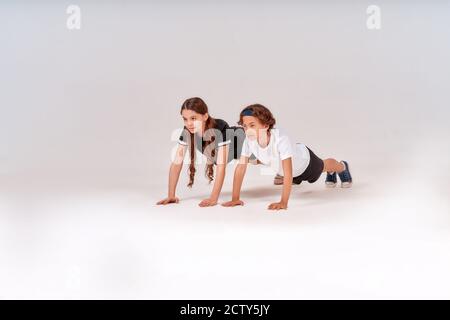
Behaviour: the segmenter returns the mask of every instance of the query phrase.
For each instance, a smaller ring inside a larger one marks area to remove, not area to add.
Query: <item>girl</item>
[[[316,156],[308,147],[301,143],[293,144],[287,134],[278,128],[274,128],[275,120],[270,111],[265,107],[259,104],[255,104],[247,107],[240,113],[240,118],[238,123],[244,127],[246,138],[243,144],[240,160],[235,170],[233,185],[232,200],[223,204],[223,206],[235,206],[244,204],[240,199],[240,190],[246,169],[251,152],[262,164],[270,166],[278,171],[278,175],[283,177],[283,186],[281,200],[268,206],[271,210],[287,209],[292,183],[299,184],[303,181],[307,181],[312,183],[318,180],[322,172],[327,172],[325,183],[329,187],[335,187],[337,181],[336,172],[339,176],[341,181],[341,187],[346,188],[351,186],[352,182],[352,178],[349,169],[348,163],[345,161],[338,162],[337,160],[330,158],[323,160]]]
[[[203,153],[207,159],[205,173],[210,183],[214,178],[214,164],[216,167],[216,177],[212,192],[209,198],[200,202],[199,206],[203,207],[216,205],[218,200],[225,176],[225,170],[227,163],[234,159],[239,158],[245,136],[244,130],[239,127],[229,127],[224,120],[212,118],[209,114],[207,105],[201,98],[195,97],[186,100],[183,104],[180,112],[184,122],[184,128],[178,142],[178,146],[175,157],[170,167],[169,178],[168,197],[156,203],[164,205],[171,203],[178,203],[179,199],[175,195],[176,187],[183,164],[183,160],[188,148],[189,150],[190,158],[188,187],[192,187],[196,171],[195,164],[195,151],[196,149]]]

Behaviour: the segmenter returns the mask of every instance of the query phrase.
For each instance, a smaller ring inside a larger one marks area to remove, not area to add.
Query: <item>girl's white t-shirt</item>
[[[310,159],[309,151],[303,143],[293,143],[286,132],[279,128],[273,128],[270,130],[271,136],[270,134],[269,144],[264,148],[260,146],[256,139],[249,140],[247,136],[243,143],[241,156],[250,157],[252,153],[262,164],[270,167],[273,171],[282,176],[284,176],[282,165],[282,161],[288,158],[292,158],[293,177],[301,175],[309,165]]]

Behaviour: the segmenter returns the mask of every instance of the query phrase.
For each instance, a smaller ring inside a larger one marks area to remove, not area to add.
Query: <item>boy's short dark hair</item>
[[[264,106],[260,104],[255,104],[248,106],[243,109],[240,114],[238,124],[241,125],[243,124],[243,116],[253,116],[257,118],[262,124],[267,125],[268,125],[270,131],[270,129],[272,129],[276,122],[276,121],[272,114],[270,110]]]

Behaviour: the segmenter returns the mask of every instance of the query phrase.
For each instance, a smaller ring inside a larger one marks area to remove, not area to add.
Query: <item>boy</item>
[[[260,163],[277,170],[278,176],[283,176],[283,187],[280,202],[271,203],[267,208],[271,210],[287,209],[292,183],[299,184],[303,181],[314,182],[318,180],[322,172],[327,172],[326,183],[327,187],[335,187],[337,182],[337,172],[341,181],[341,187],[346,188],[351,187],[352,179],[347,161],[339,162],[332,158],[322,160],[318,157],[305,145],[301,143],[293,144],[288,136],[284,131],[274,127],[276,121],[269,109],[259,104],[246,107],[240,114],[240,118],[238,123],[244,127],[246,138],[243,144],[240,160],[235,170],[233,184],[232,200],[222,204],[227,207],[245,204],[240,199],[240,191],[250,155],[253,154]]]

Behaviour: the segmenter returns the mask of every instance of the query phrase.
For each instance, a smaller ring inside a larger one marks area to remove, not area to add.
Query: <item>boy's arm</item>
[[[289,158],[282,160],[283,174],[284,172],[282,194],[280,202],[276,203],[273,203],[268,206],[268,209],[272,210],[287,209],[288,205],[288,202],[290,194],[292,187],[292,178],[293,180],[292,173],[292,159],[290,156]]]
[[[243,180],[245,174],[249,159],[249,157],[241,156],[239,162],[236,167],[234,175],[233,182],[232,200],[222,204],[224,206],[232,206],[241,205],[245,204],[240,200],[240,192]]]
[[[218,148],[218,152],[216,164],[216,174],[213,189],[210,198],[204,200],[200,202],[199,206],[203,207],[216,205],[222,188],[225,176],[227,162],[229,149],[229,145],[225,145]]]

